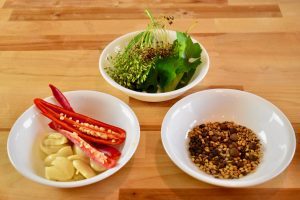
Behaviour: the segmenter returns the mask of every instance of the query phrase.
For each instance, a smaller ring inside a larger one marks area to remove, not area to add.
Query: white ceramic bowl
[[[120,100],[110,95],[103,93],[92,91],[72,91],[64,93],[70,102],[75,111],[125,129],[127,134],[125,142],[119,149],[121,150],[121,156],[116,166],[94,177],[84,180],[69,182],[59,182],[48,180],[43,177],[43,162],[39,157],[39,143],[46,133],[53,132],[47,125],[50,121],[40,113],[36,106],[32,106],[28,109],[17,119],[10,132],[7,143],[7,149],[10,161],[17,170],[26,177],[36,182],[51,186],[64,188],[84,186],[104,179],[115,173],[128,162],[133,155],[138,145],[140,136],[140,131],[138,119],[129,106]],[[55,103],[53,96],[44,99],[49,102]]]
[[[295,133],[288,119],[276,106],[264,99],[253,94],[237,90],[223,89],[215,89],[198,92],[190,95],[184,98],[173,105],[164,118],[162,126],[161,134],[163,145],[167,153],[174,163],[185,172],[195,178],[211,184],[228,187],[245,187],[260,184],[273,178],[280,174],[289,164],[293,158],[296,146]],[[195,126],[205,122],[215,122],[232,121],[245,126],[253,130],[259,137],[263,146],[263,156],[261,162],[256,170],[252,173],[239,179],[234,179],[228,180],[215,178],[199,170],[190,159],[188,148],[188,140],[187,133]]]
[[[193,42],[199,43],[202,49],[201,58],[202,62],[197,68],[194,75],[188,85],[184,87],[177,90],[172,91],[163,93],[153,93],[139,92],[131,90],[120,85],[113,80],[105,71],[104,67],[111,66],[107,58],[115,55],[119,51],[124,48],[133,37],[137,35],[140,31],[136,32],[132,32],[122,36],[116,39],[106,46],[101,55],[99,61],[99,66],[100,72],[105,80],[111,85],[116,88],[120,90],[124,93],[132,97],[143,101],[156,102],[164,101],[169,100],[175,98],[179,96],[199,83],[206,75],[208,71],[209,67],[209,57],[207,52],[203,45],[202,46],[199,42],[192,38]],[[171,43],[176,39],[176,31],[167,31]]]

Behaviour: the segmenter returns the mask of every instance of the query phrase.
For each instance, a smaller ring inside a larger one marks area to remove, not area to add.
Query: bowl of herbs
[[[99,66],[100,72],[103,77],[109,84],[134,98],[144,101],[154,102],[165,101],[177,97],[201,82],[208,72],[209,66],[209,57],[207,52],[203,46],[186,32],[167,30],[165,28],[166,23],[172,24],[173,17],[168,17],[154,18],[149,11],[145,10],[150,19],[150,22],[145,30],[128,33],[116,39],[106,46],[101,55],[99,61]]]

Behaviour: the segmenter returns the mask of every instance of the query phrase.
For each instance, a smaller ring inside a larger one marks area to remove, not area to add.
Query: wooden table
[[[242,189],[231,189],[221,188],[198,181],[187,175],[174,165],[165,153],[160,138],[160,128],[163,117],[169,108],[182,97],[167,102],[157,103],[146,103],[132,99],[108,85],[100,75],[98,69],[98,58],[103,48],[116,37],[128,32],[143,29],[148,21],[143,12],[144,8],[149,8],[157,15],[162,14],[175,16],[175,23],[172,28],[176,30],[186,30],[195,20],[199,23],[191,30],[191,34],[207,48],[211,59],[211,67],[207,76],[203,82],[187,93],[188,94],[208,88],[233,88],[248,91],[263,97],[275,104],[285,113],[294,126],[297,135],[300,131],[300,0],[155,0],[151,1],[117,0],[0,0],[0,159],[0,199],[80,199],[154,199],[201,199],[207,197],[211,199],[283,199],[300,199],[300,152],[298,148],[295,157],[286,171],[274,179],[266,183],[252,188]],[[101,91],[114,95],[129,104],[138,116],[141,126],[141,138],[139,146],[134,156],[122,170],[105,180],[89,186],[75,189],[58,189],[37,184],[23,177],[13,168],[8,159],[6,149],[6,142],[10,129],[17,117],[31,105],[34,97],[45,97],[50,95],[47,83],[53,83],[64,91],[81,89]]]

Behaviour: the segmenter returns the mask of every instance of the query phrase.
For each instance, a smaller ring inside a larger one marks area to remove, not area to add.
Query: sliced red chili
[[[117,149],[111,146],[104,145],[100,144],[101,145],[97,144],[92,145],[98,150],[104,153],[106,154],[104,155],[108,155],[107,156],[116,160],[121,156],[121,152]]]
[[[68,100],[67,99],[60,90],[53,85],[51,84],[49,84],[49,86],[51,89],[52,93],[54,97],[61,106],[67,110],[75,112],[71,106]],[[51,122],[48,124],[50,128],[54,129],[55,125],[54,126],[53,122]]]
[[[54,122],[56,127],[68,131],[77,133],[80,137],[87,141],[96,143],[101,144],[106,144],[115,145],[123,143],[126,137],[126,131],[118,127],[102,122],[81,114],[67,110],[56,105],[47,102],[38,98],[34,100],[35,105],[41,110],[43,115],[44,115],[50,119]],[[50,125],[53,129],[54,125],[50,123]]]
[[[68,100],[67,99],[60,90],[51,84],[49,84],[50,89],[51,88],[53,95],[57,101],[61,106],[67,110],[75,112],[71,106]]]
[[[59,129],[57,131],[66,137],[77,146],[90,158],[98,164],[106,168],[107,169],[114,167],[116,164],[116,159],[110,157],[104,154],[106,153],[99,150],[98,150],[79,137],[77,133],[73,132],[74,133],[65,130]]]
[[[121,152],[117,149],[111,146],[106,145],[102,144],[92,143],[91,145],[96,149],[101,152],[105,154],[108,157],[115,160],[118,160],[121,155]],[[61,132],[61,131],[58,124],[54,122],[51,123],[51,128],[56,131]]]

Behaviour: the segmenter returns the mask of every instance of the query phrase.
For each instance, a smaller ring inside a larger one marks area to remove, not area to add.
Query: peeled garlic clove
[[[49,146],[45,146],[42,142],[40,145],[40,149],[46,154],[48,155],[56,153],[58,150],[66,146],[67,146],[67,144],[61,145]]]
[[[57,157],[59,156],[66,157],[71,156],[73,153],[72,148],[70,146],[66,146],[64,147],[63,147],[59,150],[58,151],[56,154],[51,154],[46,157],[44,161],[46,166],[47,166],[51,165],[52,161]]]
[[[45,170],[45,176],[47,179],[61,181],[65,181],[70,180],[73,176],[75,172],[75,170],[71,161],[64,157],[57,157],[50,163],[54,166],[46,167]]]
[[[76,154],[74,155],[68,156],[68,159],[72,161],[75,160],[81,160],[87,163],[89,162],[89,161],[88,157],[83,157]]]
[[[73,160],[73,165],[77,171],[78,170],[85,178],[92,178],[90,177],[96,176],[96,174],[89,165],[84,162],[80,160]]]
[[[54,139],[58,139],[64,137],[66,137],[61,134],[56,132],[52,132],[54,133],[49,133],[47,137],[47,138]]]
[[[85,178],[82,174],[78,173],[77,175],[76,172],[72,179],[72,181],[77,181],[85,179]]]
[[[90,160],[90,165],[92,168],[93,169],[98,172],[102,172],[106,170],[106,168],[100,165],[91,159]]]
[[[45,177],[50,180],[62,181],[66,181],[68,179],[65,179],[65,175],[57,168],[53,166],[49,167],[45,167]]]
[[[81,147],[76,146],[75,144],[73,147],[74,154],[79,155],[81,157],[83,157],[88,158],[86,154],[79,148]]]
[[[49,146],[58,145],[66,144],[68,141],[66,137],[63,136],[59,138],[51,138],[47,137],[46,140],[45,138],[43,142],[45,146]]]
[[[50,166],[53,160],[55,160],[58,155],[56,154],[51,154],[47,156],[44,160],[44,162],[46,166]]]

